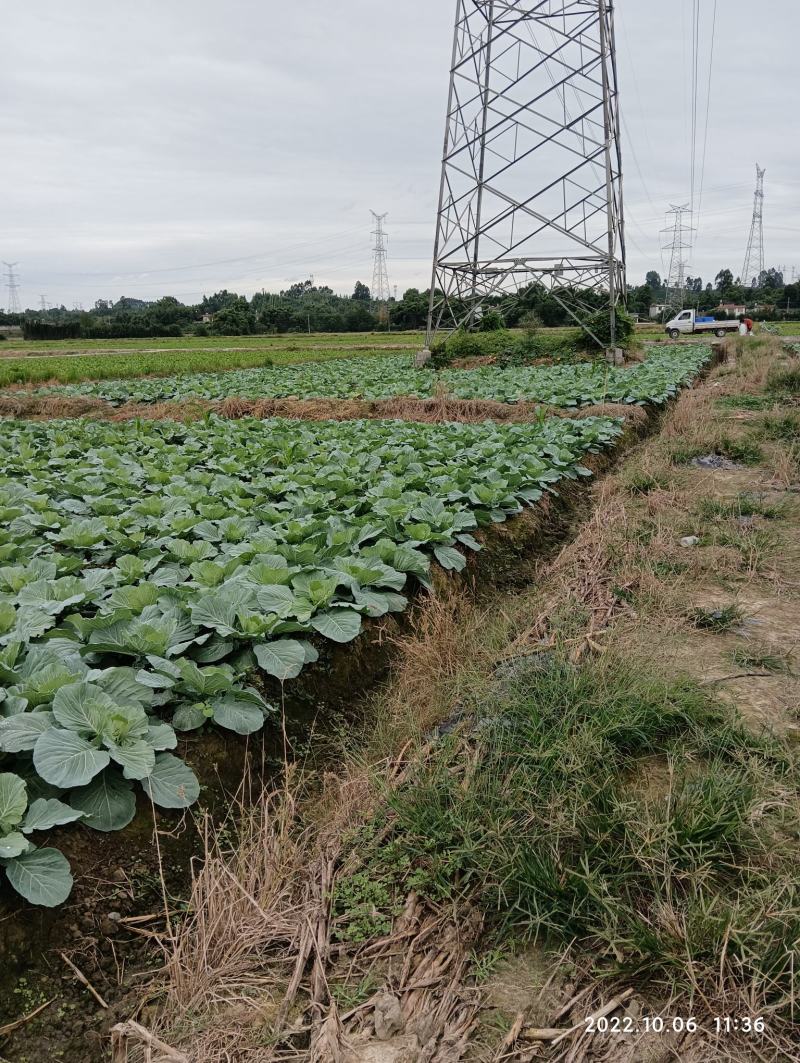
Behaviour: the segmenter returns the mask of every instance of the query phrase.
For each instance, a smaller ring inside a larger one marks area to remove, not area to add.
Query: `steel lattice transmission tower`
[[[383,228],[383,223],[388,213],[379,214],[371,210],[376,226],[372,233],[375,237],[373,268],[373,277],[371,293],[372,299],[379,303],[387,303],[390,296],[387,261],[387,249],[385,244],[386,234]]]
[[[8,293],[8,314],[17,314],[21,313],[21,306],[19,296],[19,289],[18,276],[14,271],[14,267],[18,266],[18,262],[11,263],[3,261],[3,264],[6,268],[6,286]]]
[[[428,344],[437,331],[475,326],[491,296],[511,296],[533,283],[543,286],[582,325],[600,302],[615,311],[625,300],[625,259],[617,77],[612,0],[457,0],[457,6],[428,325]]]
[[[757,177],[752,222],[741,278],[741,285],[756,287],[760,284],[765,267],[763,223],[764,179],[766,171],[756,164]]]
[[[674,224],[661,231],[670,234],[671,238],[664,248],[670,252],[669,273],[666,282],[666,305],[665,316],[669,311],[683,309],[686,299],[686,254],[691,248],[690,238],[691,226],[684,224],[684,215],[691,214],[690,205],[676,206],[672,204],[668,215],[674,216]]]

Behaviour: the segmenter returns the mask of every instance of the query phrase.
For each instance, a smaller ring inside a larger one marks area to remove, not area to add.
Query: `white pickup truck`
[[[676,339],[685,334],[705,333],[723,337],[728,334],[738,332],[739,326],[739,321],[717,321],[709,317],[697,317],[695,309],[684,309],[667,323],[664,330],[672,339]]]

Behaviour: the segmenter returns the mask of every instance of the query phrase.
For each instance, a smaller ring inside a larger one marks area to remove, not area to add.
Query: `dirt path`
[[[595,511],[574,540],[541,574],[541,589],[496,604],[511,618],[507,639],[512,661],[560,642],[577,663],[613,654],[645,663],[668,675],[688,675],[723,701],[757,735],[777,735],[795,747],[800,739],[800,481],[800,422],[792,395],[765,396],[770,359],[749,354],[739,345],[740,357],[717,369],[705,385],[683,396],[665,420],[663,432],[642,444],[613,475],[595,486]],[[694,1038],[673,1033],[641,1035],[641,1015],[682,1015],[681,1004],[660,1002],[657,995],[637,995],[616,1010],[617,1019],[633,1023],[639,1035],[568,1040],[563,1055],[551,1037],[538,1045],[536,1059],[624,1060],[634,1063],[672,1058],[699,1063],[797,1058],[798,1044],[786,1026],[759,1040],[757,1058],[747,1037],[717,1037],[712,1024]],[[479,1026],[500,1021],[511,1033],[502,1058],[511,1062],[528,1060],[534,1045],[525,1030],[581,1023],[594,1005],[607,1003],[610,993],[598,995],[586,981],[584,1002],[571,1006],[569,1001],[582,986],[552,964],[540,948],[499,963],[489,980]],[[674,768],[665,757],[648,759],[642,781],[651,794],[669,794]],[[768,355],[790,365],[775,342]],[[764,412],[739,408],[760,403]]]

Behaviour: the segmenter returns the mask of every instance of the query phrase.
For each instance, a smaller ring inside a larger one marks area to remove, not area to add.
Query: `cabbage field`
[[[460,571],[467,552],[481,549],[474,533],[533,504],[562,479],[585,476],[584,455],[615,443],[622,424],[609,418],[543,419],[537,424],[426,425],[399,421],[324,422],[225,420],[212,416],[189,426],[171,422],[5,421],[0,438],[0,750],[0,864],[13,888],[33,903],[50,906],[63,902],[73,885],[67,859],[55,847],[35,847],[31,834],[78,820],[99,831],[121,830],[134,817],[137,785],[161,808],[186,808],[199,797],[196,775],[175,753],[178,732],[216,726],[249,735],[278,713],[252,682],[256,668],[282,682],[297,676],[325,642],[346,643],[358,636],[366,619],[404,610],[415,587],[428,585],[431,564]],[[660,378],[657,395],[678,384],[674,371],[671,384]],[[160,381],[125,385],[134,394]],[[343,364],[338,379],[353,379]]]
[[[197,398],[215,400],[228,397],[255,398],[360,398],[375,400],[404,396],[425,398],[441,389],[456,398],[510,402],[532,401],[563,408],[605,402],[626,403],[663,403],[690,381],[711,358],[710,348],[698,345],[663,349],[644,362],[618,368],[597,363],[513,367],[501,370],[490,366],[473,369],[447,369],[437,373],[425,368],[415,368],[408,356],[357,357],[266,368],[132,380],[108,380],[36,389],[36,394],[98,397],[113,403],[179,401]]]
[[[320,421],[224,419],[212,414],[195,423],[84,420],[4,421],[0,443],[0,866],[13,887],[31,902],[52,907],[67,898],[72,884],[68,861],[56,848],[36,846],[30,836],[76,820],[100,832],[123,829],[135,815],[137,785],[161,808],[182,809],[197,801],[201,784],[176,751],[179,733],[217,727],[248,736],[279,715],[264,685],[294,679],[327,645],[352,642],[367,620],[404,611],[417,588],[430,586],[432,565],[460,572],[469,552],[482,549],[477,533],[535,503],[562,480],[588,476],[584,456],[615,444],[623,430],[620,419],[540,417],[535,423],[427,424],[397,420]],[[46,389],[48,393],[100,396],[112,402],[221,397],[378,398],[446,393],[456,397],[580,406],[603,401],[662,404],[711,360],[708,347],[662,349],[647,361],[618,369],[596,364],[433,370],[415,368],[406,357],[362,358],[156,379],[98,382]]]

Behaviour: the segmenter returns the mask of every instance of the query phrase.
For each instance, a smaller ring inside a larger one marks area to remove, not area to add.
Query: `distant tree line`
[[[800,317],[800,282],[785,283],[785,278],[780,270],[772,268],[763,271],[758,278],[753,277],[747,285],[729,269],[725,268],[719,271],[712,282],[703,283],[702,277],[687,277],[685,305],[704,312],[714,312],[723,303],[747,307],[753,316],[765,320],[774,320],[787,317]],[[629,290],[628,306],[632,313],[647,317],[650,307],[667,301],[666,280],[656,270],[646,273],[645,284]],[[723,316],[718,312],[715,316]]]
[[[38,340],[58,340],[70,338],[79,338],[81,334],[81,327],[78,321],[64,322],[54,322],[33,318],[32,319],[23,320],[23,334],[25,339]]]
[[[410,287],[401,298],[378,304],[372,300],[368,286],[358,281],[351,296],[336,295],[328,286],[316,286],[309,279],[277,293],[259,292],[250,298],[225,289],[203,298],[199,304],[185,304],[170,295],[151,302],[123,296],[118,301],[98,300],[90,312],[74,312],[63,307],[40,311],[29,311],[16,318],[0,313],[0,323],[21,324],[27,338],[68,338],[76,335],[88,339],[151,337],[175,337],[187,334],[204,336],[325,332],[359,332],[424,329],[427,321],[429,292]],[[515,327],[532,314],[542,326],[574,324],[557,299],[539,284],[531,284],[512,299],[498,297],[487,301],[482,328]],[[587,302],[602,306],[600,293],[586,293]]]
[[[187,304],[170,295],[151,302],[125,296],[115,301],[99,299],[90,311],[71,311],[63,306],[46,310],[28,310],[19,316],[0,313],[0,325],[19,325],[29,339],[64,338],[109,339],[147,337],[178,337],[186,334],[231,336],[255,334],[316,332],[364,332],[423,328],[427,319],[428,295],[413,288],[407,290],[401,299],[390,299],[386,304],[375,304],[367,285],[357,282],[351,296],[336,295],[330,287],[316,286],[309,279],[276,293],[260,292],[250,298],[225,289],[205,297],[198,304]]]
[[[368,286],[358,281],[351,296],[336,295],[331,288],[305,280],[276,293],[258,292],[250,298],[224,289],[204,298],[197,304],[187,304],[170,295],[151,302],[124,296],[116,301],[98,300],[90,311],[69,311],[63,306],[42,311],[27,310],[21,316],[0,312],[0,325],[22,325],[25,336],[31,339],[173,337],[189,334],[230,336],[256,334],[318,332],[358,332],[423,329],[427,321],[429,292],[410,287],[401,298],[378,304],[372,300]],[[747,306],[754,315],[766,320],[800,315],[800,281],[786,284],[781,271],[772,268],[746,286],[728,269],[721,269],[712,282],[704,284],[701,277],[686,278],[686,303],[701,311],[714,312],[721,302]],[[525,286],[513,299],[498,297],[487,302],[481,328],[517,327],[531,320],[546,327],[575,324],[556,297],[538,283]],[[666,302],[665,278],[650,270],[641,286],[628,286],[628,307],[631,312],[647,318],[651,306]],[[584,292],[584,302],[600,309],[604,300],[601,292]]]

